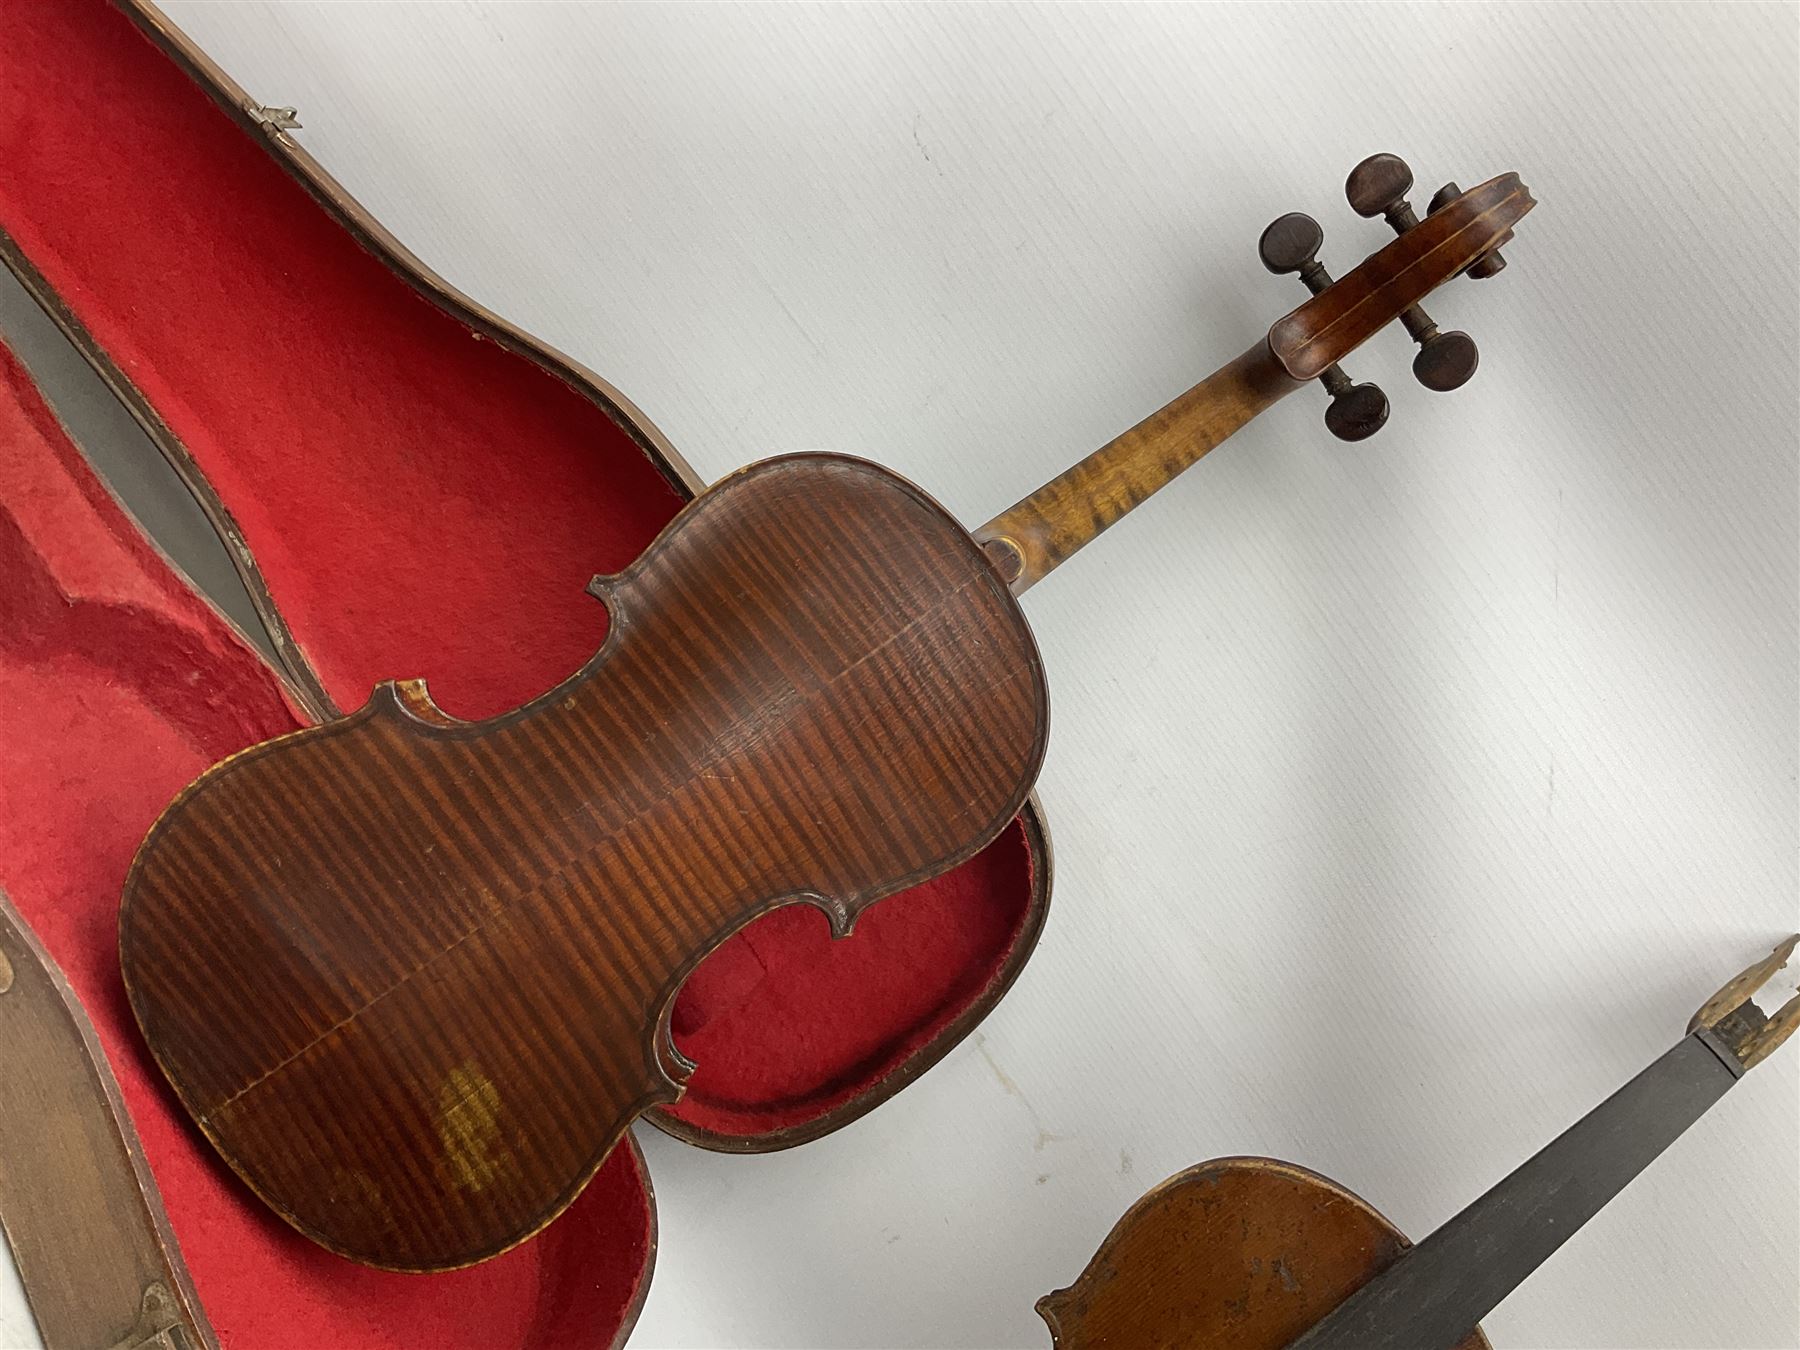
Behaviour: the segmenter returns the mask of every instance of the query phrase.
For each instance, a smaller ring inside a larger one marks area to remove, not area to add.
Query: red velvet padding
[[[848,1102],[900,1059],[919,1047],[984,990],[1014,939],[1007,910],[989,898],[1006,894],[1031,867],[1022,832],[1016,825],[992,846],[934,886],[917,888],[867,910],[849,941],[832,940],[824,914],[806,905],[791,905],[752,925],[708,960],[677,1005],[672,1025],[682,1051],[703,1066],[681,1104],[681,1116],[719,1134],[754,1136],[812,1119]],[[856,990],[857,1007],[883,1007],[886,1017],[850,1016],[820,1005],[820,988]],[[744,1027],[760,1024],[787,1027],[788,1035],[776,1044],[744,1036]],[[982,960],[951,963],[941,959],[946,946],[984,956]],[[726,1015],[708,1021],[708,999],[723,1002]],[[919,944],[914,935],[923,927],[937,940]]]
[[[0,223],[179,435],[242,529],[282,613],[339,705],[356,707],[379,680],[424,675],[448,712],[478,717],[516,706],[577,667],[604,635],[603,610],[581,590],[591,574],[623,568],[678,509],[679,499],[631,440],[596,407],[532,364],[482,340],[420,298],[316,205],[279,164],[119,14],[98,0],[9,0],[0,6]],[[1030,858],[1019,825],[958,873],[877,906],[850,940],[828,944],[818,916],[793,911],[763,921],[710,959],[689,981],[676,1016],[678,1044],[700,1066],[675,1114],[704,1129],[733,1134],[802,1126],[873,1085],[955,1018],[995,979],[1029,915]]]
[[[634,1151],[619,1148],[572,1209],[536,1240],[495,1261],[448,1275],[403,1277],[354,1266],[301,1238],[250,1197],[190,1125],[136,1033],[118,972],[116,914],[124,875],[139,840],[172,794],[209,764],[241,748],[300,725],[262,661],[153,553],[88,470],[12,356],[0,345],[0,883],[62,967],[99,1030],[202,1299],[227,1350],[341,1350],[607,1346],[635,1310],[654,1230],[650,1202]]]

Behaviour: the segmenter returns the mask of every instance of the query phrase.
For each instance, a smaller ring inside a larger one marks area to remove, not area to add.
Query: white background
[[[1317,215],[1338,273],[1391,236],[1344,206],[1343,175],[1372,150],[1401,152],[1430,190],[1516,168],[1540,197],[1495,281],[1457,283],[1427,306],[1483,346],[1478,378],[1451,396],[1418,388],[1397,326],[1346,364],[1394,398],[1390,426],[1359,447],[1329,438],[1317,389],[1290,398],[1027,598],[1052,681],[1055,726],[1040,789],[1057,846],[1057,898],[1038,954],[983,1031],[896,1100],[833,1138],[772,1158],[714,1157],[641,1130],[661,1202],[662,1251],[635,1343],[647,1346],[1047,1346],[1032,1300],[1075,1276],[1125,1206],[1169,1172],[1220,1153],[1265,1152],[1330,1173],[1422,1236],[1672,1044],[1703,997],[1800,922],[1796,897],[1797,15],[1792,7],[774,7],[167,4],[172,15],[265,103],[299,105],[303,142],[404,240],[457,285],[615,381],[709,478],[770,452],[825,447],[866,454],[907,474],[976,524],[1242,350],[1303,291],[1255,262],[1260,228],[1290,208]],[[1754,1073],[1487,1321],[1498,1346],[1800,1346],[1800,1049]]]

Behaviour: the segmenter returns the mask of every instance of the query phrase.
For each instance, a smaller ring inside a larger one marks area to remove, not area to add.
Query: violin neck
[[[1483,1317],[1604,1206],[1734,1085],[1746,1067],[1725,1039],[1704,1028],[1696,1030],[1478,1200],[1411,1249],[1288,1347],[1292,1350],[1450,1350],[1471,1333]]]
[[[974,532],[1017,596],[1276,401],[1301,386],[1279,363],[1265,338],[1181,396],[1090,455]]]

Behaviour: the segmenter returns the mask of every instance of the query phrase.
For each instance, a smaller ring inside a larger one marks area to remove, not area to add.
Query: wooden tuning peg
[[[1278,275],[1296,274],[1314,295],[1331,285],[1331,277],[1316,256],[1323,242],[1323,230],[1315,220],[1302,213],[1290,213],[1275,220],[1266,228],[1259,241],[1259,254],[1266,269]],[[1372,435],[1384,425],[1390,409],[1386,394],[1374,383],[1354,383],[1335,362],[1319,378],[1332,398],[1325,415],[1326,427],[1340,440],[1357,441]]]
[[[1415,304],[1401,313],[1401,321],[1420,349],[1413,362],[1414,375],[1423,386],[1436,391],[1450,391],[1469,381],[1477,368],[1479,353],[1472,339],[1462,331],[1441,332],[1421,307]],[[1364,217],[1382,216],[1399,236],[1419,223],[1407,197],[1413,185],[1413,174],[1403,160],[1393,154],[1378,154],[1365,159],[1352,170],[1344,188],[1351,208]],[[1439,206],[1457,194],[1453,188],[1447,196],[1441,191],[1433,202]]]

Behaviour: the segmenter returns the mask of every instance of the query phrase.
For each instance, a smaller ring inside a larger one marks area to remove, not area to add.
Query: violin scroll
[[[1328,379],[1340,359],[1392,320],[1399,319],[1420,348],[1412,364],[1415,377],[1428,389],[1447,392],[1469,381],[1478,366],[1478,349],[1466,333],[1440,331],[1420,305],[1425,296],[1458,275],[1490,277],[1506,265],[1498,249],[1513,238],[1513,227],[1536,203],[1516,174],[1504,174],[1463,193],[1451,182],[1435,193],[1425,218],[1418,218],[1407,198],[1414,181],[1410,168],[1396,156],[1382,153],[1362,161],[1348,177],[1345,193],[1352,208],[1365,217],[1382,216],[1399,237],[1334,283],[1311,257],[1295,251],[1322,234],[1307,217],[1282,216],[1263,236],[1263,261],[1273,271],[1298,271],[1315,293],[1312,299],[1271,327],[1268,346],[1285,372],[1296,380]]]

